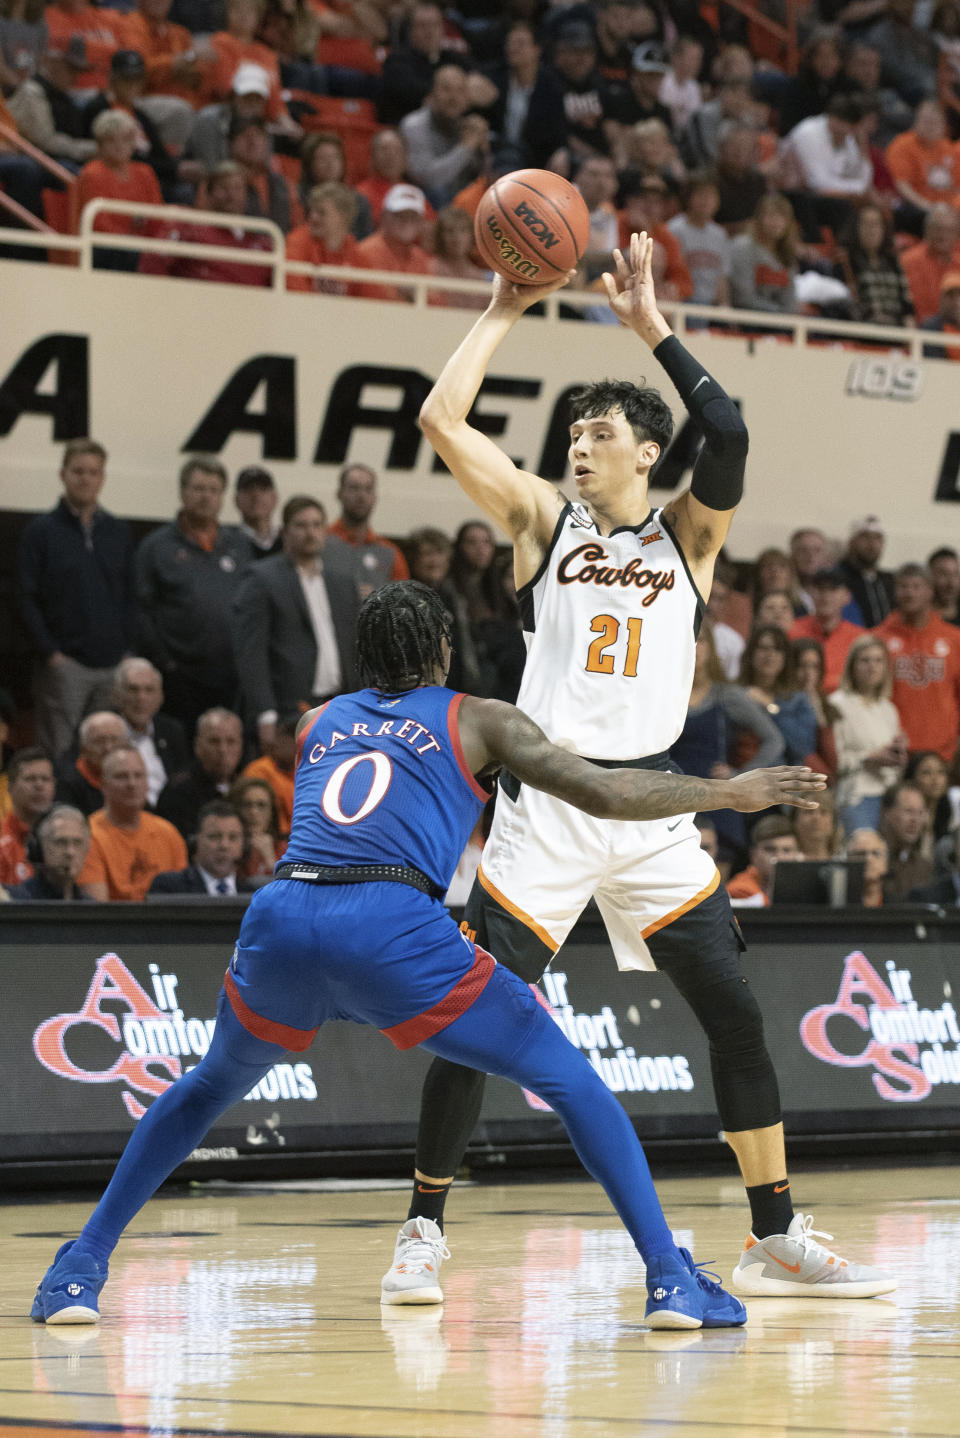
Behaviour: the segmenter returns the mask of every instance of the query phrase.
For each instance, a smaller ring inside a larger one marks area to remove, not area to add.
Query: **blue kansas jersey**
[[[463,695],[438,686],[425,686],[392,696],[371,688],[330,700],[299,740],[291,838],[283,860],[328,865],[397,864],[418,868],[445,891],[487,796],[465,765],[456,721]]]

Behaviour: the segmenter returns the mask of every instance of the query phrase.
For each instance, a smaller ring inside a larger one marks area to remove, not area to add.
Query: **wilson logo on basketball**
[[[563,585],[575,583],[612,587],[646,589],[650,591],[641,601],[642,607],[650,607],[663,592],[673,590],[675,583],[675,571],[646,569],[639,558],[630,559],[625,566],[616,566],[609,563],[610,557],[602,545],[595,542],[588,542],[570,551],[558,566],[558,582]]]
[[[934,1086],[944,1084],[960,1085],[960,1030],[954,1005],[947,1000],[934,1009],[920,1007],[912,994],[912,973],[887,961],[888,984],[859,950],[847,955],[836,1000],[809,1010],[800,1023],[800,1036],[805,1048],[817,1059],[837,1067],[873,1068],[872,1083],[880,1099],[891,1102],[917,1102],[927,1097]],[[850,1023],[869,1037],[865,1045]]]
[[[517,274],[532,279],[539,275],[541,267],[524,256],[507,237],[494,215],[490,214],[486,221],[487,228],[498,250],[500,261]]]
[[[541,218],[525,201],[521,200],[514,210],[515,215],[548,250],[554,247],[560,242],[558,237],[549,227],[546,221]]]

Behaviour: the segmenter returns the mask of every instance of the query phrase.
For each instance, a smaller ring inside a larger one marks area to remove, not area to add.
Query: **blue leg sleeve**
[[[603,1186],[645,1262],[653,1256],[674,1251],[674,1243],[659,1202],[641,1144],[626,1113],[581,1052],[573,1047],[524,982],[500,965],[481,995],[463,1015],[421,1046],[456,1063],[510,1079],[544,1099],[560,1117],[585,1168]]]
[[[151,1104],[131,1136],[107,1188],[74,1247],[102,1261],[107,1261],[125,1227],[161,1184],[193,1150],[223,1112],[239,1100],[284,1056],[285,1049],[256,1038],[240,1025],[221,990],[216,1025],[208,1052],[194,1069],[184,1075]]]

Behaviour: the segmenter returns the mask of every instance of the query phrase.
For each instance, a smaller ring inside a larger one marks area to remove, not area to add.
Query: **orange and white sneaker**
[[[832,1240],[833,1235],[813,1229],[813,1216],[796,1213],[786,1233],[758,1240],[750,1233],[738,1264],[732,1273],[731,1286],[738,1294],[753,1296],[802,1297],[846,1299],[875,1297],[895,1291],[897,1279],[872,1267],[844,1260],[815,1240],[819,1238]]]
[[[386,1305],[425,1304],[441,1304],[444,1297],[439,1282],[439,1274],[442,1261],[451,1257],[442,1232],[435,1222],[422,1216],[406,1221],[399,1231],[392,1266],[382,1280],[381,1303]]]

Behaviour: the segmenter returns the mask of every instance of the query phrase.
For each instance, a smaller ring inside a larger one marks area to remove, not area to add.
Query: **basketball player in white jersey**
[[[422,429],[465,492],[511,537],[528,656],[517,703],[555,743],[597,763],[669,768],[668,750],[683,728],[693,676],[695,644],[717,557],[742,492],[749,437],[735,404],[671,332],[657,306],[651,272],[652,240],[641,233],[604,281],[613,313],[648,345],[705,437],[689,490],[654,512],[647,499],[649,471],[673,435],[671,410],[656,389],[604,380],[572,395],[569,458],[577,498],[568,501],[552,484],[519,468],[467,419],[494,351],[526,308],[568,281],[537,287],[495,279],[491,303],[445,367],[420,414]],[[765,1045],[760,1010],[740,970],[741,937],[714,863],[701,848],[692,816],[632,825],[594,819],[502,773],[492,829],[465,916],[484,948],[530,983],[537,981],[592,896],[600,909],[619,968],[662,970],[692,1007],[709,1040],[714,1087],[722,1125],[740,1166],[751,1208],[751,1230],[732,1281],[740,1293],[847,1298],[876,1296],[897,1286],[893,1277],[841,1259],[816,1241],[811,1218],[792,1210],[776,1076]],[[424,1085],[412,1205],[382,1292],[387,1302],[421,1301],[425,1266],[435,1274],[446,1251],[442,1234],[443,1204],[480,1111],[485,1076],[437,1058]]]

